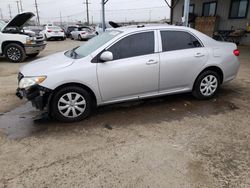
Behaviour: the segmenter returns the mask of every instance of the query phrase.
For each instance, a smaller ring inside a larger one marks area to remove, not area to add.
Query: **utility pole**
[[[2,9],[0,7],[0,12],[1,20],[3,20],[3,16]]]
[[[188,27],[189,19],[189,12],[190,0],[185,0],[184,5],[184,26]]]
[[[102,4],[101,2],[102,6],[102,24],[103,30],[104,32],[106,28],[105,19],[105,4],[109,1],[107,0],[102,0]]]
[[[40,27],[40,20],[39,16],[38,7],[37,0],[35,0],[35,5],[37,17],[38,24]]]
[[[9,11],[10,19],[12,19],[11,7],[9,3],[8,5]]]
[[[62,28],[62,15],[60,11],[60,24]]]
[[[87,1],[82,4],[86,4],[87,18],[87,23],[89,26],[90,21],[89,23],[89,6],[90,2],[89,4],[88,0],[85,0]]]
[[[19,1],[16,1],[17,4],[18,14],[20,14]]]
[[[25,11],[23,9],[22,3],[22,0],[20,0],[20,2],[21,12]]]

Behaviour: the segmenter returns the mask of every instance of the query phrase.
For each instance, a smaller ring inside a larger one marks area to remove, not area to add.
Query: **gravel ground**
[[[28,104],[22,104],[14,95],[16,84],[16,75],[19,65],[5,62],[4,59],[0,59],[0,113],[0,156],[0,187],[89,187],[153,187],[186,188],[190,187],[215,188],[221,187],[226,188],[250,188],[250,70],[250,47],[241,47],[242,54],[240,58],[242,64],[238,78],[234,81],[223,86],[216,98],[208,101],[197,101],[188,94],[171,96],[97,108],[97,112],[90,118],[81,122],[70,124],[57,123],[44,116],[36,116],[40,114]],[[67,41],[63,42],[49,42],[48,46],[41,56],[45,56],[51,53],[79,45],[78,41]]]

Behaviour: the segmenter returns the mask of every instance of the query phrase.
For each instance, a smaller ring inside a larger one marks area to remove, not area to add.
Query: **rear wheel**
[[[90,114],[93,108],[93,101],[90,94],[85,90],[79,87],[74,86],[70,86],[62,89],[57,92],[54,96],[52,100],[51,108],[52,116],[53,117],[58,120],[64,122],[72,122],[79,121],[88,117]]]
[[[26,56],[25,55],[25,51],[23,47],[17,44],[13,43],[12,44],[8,44],[4,49],[4,54],[6,58],[8,61],[16,63],[23,62]]]
[[[220,83],[220,78],[217,72],[208,70],[199,75],[195,83],[192,94],[195,97],[198,99],[209,99],[215,96],[219,88],[221,81]]]

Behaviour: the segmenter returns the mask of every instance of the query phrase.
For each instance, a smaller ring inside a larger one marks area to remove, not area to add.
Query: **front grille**
[[[20,82],[20,80],[24,77],[23,74],[19,72],[18,75],[18,82]]]

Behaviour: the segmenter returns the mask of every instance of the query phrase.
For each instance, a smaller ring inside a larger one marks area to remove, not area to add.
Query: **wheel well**
[[[197,77],[194,83],[194,86],[197,79],[200,75],[206,71],[209,71],[207,70],[212,71],[213,71],[217,73],[219,75],[220,79],[220,84],[224,83],[223,82],[224,76],[223,72],[219,67],[215,66],[212,66],[205,68]]]
[[[23,47],[24,49],[24,46],[21,42],[17,41],[6,41],[2,43],[2,52],[3,52],[5,47],[10,44],[15,43],[13,44],[17,44]]]
[[[53,98],[53,94],[60,90],[61,89],[68,86],[76,86],[84,89],[90,94],[92,99],[93,99],[93,100],[96,105],[97,100],[95,95],[93,91],[88,87],[85,85],[78,83],[66,83],[68,84],[64,84],[58,87],[53,91],[52,96]]]

